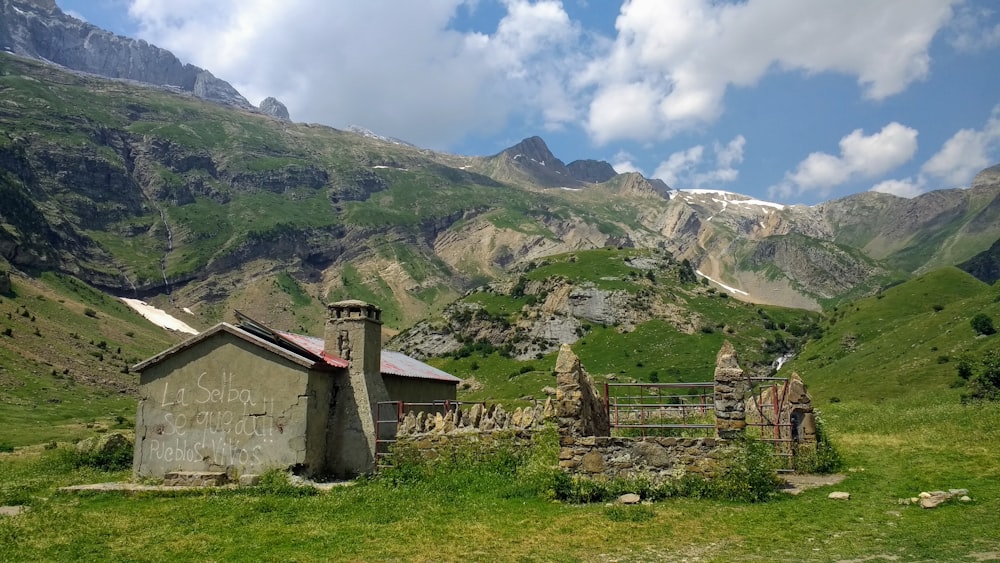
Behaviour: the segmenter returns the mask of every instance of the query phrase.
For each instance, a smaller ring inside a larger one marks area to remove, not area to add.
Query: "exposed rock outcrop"
[[[567,165],[567,169],[572,177],[578,180],[591,183],[600,183],[605,182],[616,176],[617,172],[608,162],[589,159],[573,161]]]
[[[215,77],[211,72],[180,61],[171,52],[139,40],[119,36],[65,14],[50,0],[0,0],[0,48],[24,56],[55,63],[70,69],[112,78],[125,79],[182,90],[208,100],[247,109],[254,107],[228,83]]]
[[[280,101],[273,97],[267,97],[260,103],[259,108],[264,113],[285,121],[290,121],[290,116],[287,107]]]

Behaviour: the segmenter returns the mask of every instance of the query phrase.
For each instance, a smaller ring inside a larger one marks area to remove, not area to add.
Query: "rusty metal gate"
[[[745,404],[747,436],[772,445],[778,472],[792,472],[795,468],[795,455],[797,451],[797,437],[793,432],[796,425],[792,422],[787,400],[790,379],[775,377],[751,377],[747,375],[746,380],[747,390]]]

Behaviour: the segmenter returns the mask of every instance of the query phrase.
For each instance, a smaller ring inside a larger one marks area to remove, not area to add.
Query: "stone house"
[[[221,323],[133,367],[140,374],[133,475],[157,478],[176,471],[258,474],[273,468],[293,468],[307,475],[355,476],[375,469],[376,436],[374,414],[379,401],[429,402],[455,400],[458,378],[402,354],[381,349],[381,309],[365,302],[350,300],[331,304],[322,339],[273,330],[237,312],[238,324]]]

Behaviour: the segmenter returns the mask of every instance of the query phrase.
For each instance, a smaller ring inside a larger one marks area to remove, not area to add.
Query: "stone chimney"
[[[328,467],[339,476],[352,476],[373,471],[375,467],[376,438],[374,414],[377,410],[377,402],[390,400],[381,375],[381,308],[355,299],[328,304],[328,317],[324,333],[326,353],[345,359],[350,363],[347,377],[336,382],[336,390],[327,442]]]

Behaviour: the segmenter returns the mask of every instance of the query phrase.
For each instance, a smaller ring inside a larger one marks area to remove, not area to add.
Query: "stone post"
[[[742,436],[746,427],[745,395],[748,391],[743,371],[739,366],[736,352],[729,341],[725,341],[717,356],[714,378],[714,398],[716,437],[724,439],[730,439]]]
[[[562,344],[556,363],[557,385],[555,412],[559,425],[560,435],[577,437],[590,436],[610,436],[610,421],[603,401],[596,389],[592,379],[583,368],[578,358],[572,351],[569,344]]]

